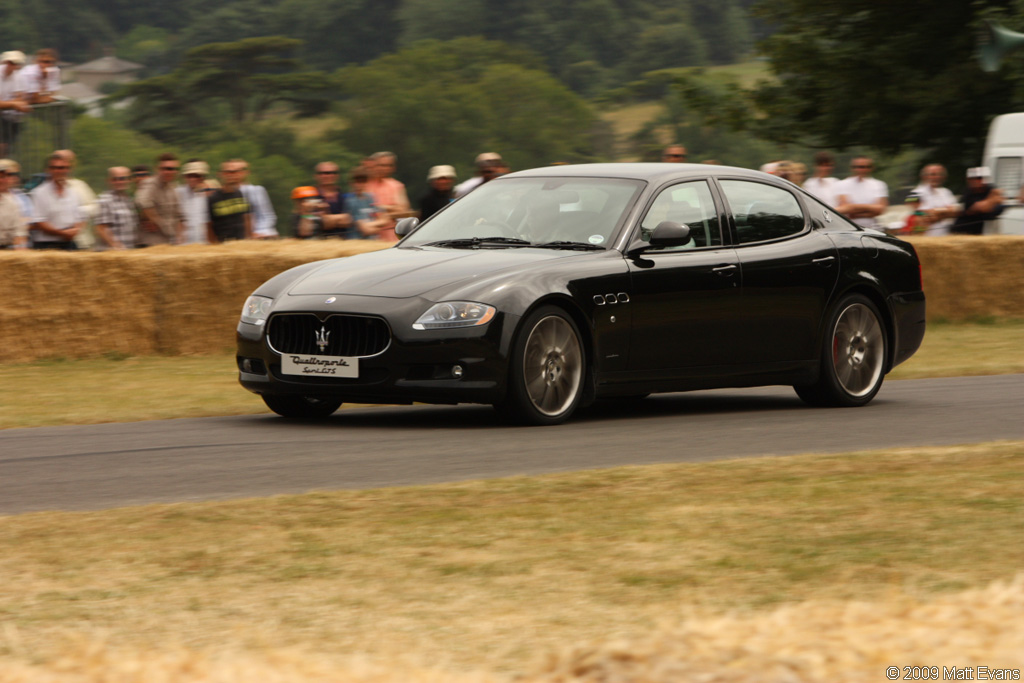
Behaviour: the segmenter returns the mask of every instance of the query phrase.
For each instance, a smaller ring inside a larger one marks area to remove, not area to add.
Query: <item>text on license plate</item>
[[[288,375],[358,378],[359,361],[358,357],[325,356],[315,355],[282,354],[282,373]]]

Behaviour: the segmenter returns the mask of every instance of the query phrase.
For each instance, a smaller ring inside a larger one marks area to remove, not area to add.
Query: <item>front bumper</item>
[[[239,322],[237,329],[237,357],[240,384],[248,390],[258,394],[330,397],[351,403],[496,403],[504,397],[507,377],[507,361],[511,335],[517,321],[514,316],[500,314],[481,327],[416,331],[411,324],[433,303],[422,299],[391,299],[375,297],[340,296],[328,306],[322,296],[292,297],[275,305],[273,314],[294,313],[371,315],[385,319],[391,331],[391,340],[384,352],[359,359],[359,378],[284,375],[281,370],[281,354],[272,349],[266,339],[266,326]],[[457,365],[461,371],[460,376],[454,371]]]

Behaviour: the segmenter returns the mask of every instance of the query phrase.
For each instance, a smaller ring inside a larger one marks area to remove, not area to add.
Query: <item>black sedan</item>
[[[343,403],[486,403],[518,422],[560,424],[593,400],[697,389],[790,384],[811,405],[861,406],[876,396],[886,373],[917,351],[925,331],[925,301],[917,256],[910,243],[855,225],[789,182],[756,171],[718,166],[677,164],[596,164],[532,169],[490,181],[421,224],[406,218],[396,230],[403,239],[392,249],[298,266],[266,282],[246,301],[237,331],[240,383],[282,416],[310,418],[330,415]]]

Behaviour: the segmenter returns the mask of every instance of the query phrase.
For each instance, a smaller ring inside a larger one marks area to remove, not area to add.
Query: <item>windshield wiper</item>
[[[422,246],[451,247],[455,248],[464,247],[476,247],[484,245],[519,246],[527,246],[531,244],[529,241],[517,238],[512,238],[496,236],[479,237],[443,240],[428,243]]]
[[[576,241],[561,241],[554,241],[532,245],[535,247],[541,248],[564,249],[589,250],[605,250],[604,246]]]

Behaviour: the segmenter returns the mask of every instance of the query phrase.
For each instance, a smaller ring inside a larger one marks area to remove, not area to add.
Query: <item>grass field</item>
[[[87,360],[56,360],[14,365],[0,365],[0,428],[26,427],[225,415],[267,412],[261,400],[238,386],[233,355],[103,358]],[[986,324],[933,324],[929,328],[921,349],[911,360],[895,369],[888,379],[1016,373],[1024,372],[1024,321]]]
[[[1024,543],[1024,441],[965,446],[638,467],[394,489],[313,493],[251,500],[0,516],[0,683],[268,682],[445,683],[557,682],[640,681],[815,681],[835,683],[884,680],[884,664],[1023,666]],[[7,427],[246,413],[265,410],[258,398],[237,387],[231,356],[54,361],[0,367],[0,425]],[[920,352],[889,378],[1024,372],[1024,323],[932,325]]]
[[[951,448],[758,459],[705,464],[641,467],[386,490],[331,492],[257,500],[139,507],[99,512],[30,514],[0,519],[0,661],[57,662],[78,637],[136,651],[261,652],[269,648],[300,648],[323,655],[359,654],[390,665],[441,666],[454,672],[478,669],[509,673],[536,666],[536,656],[573,644],[650,636],[658,624],[679,623],[688,613],[755,615],[805,601],[931,599],[1015,576],[1024,563],[1024,442]]]

